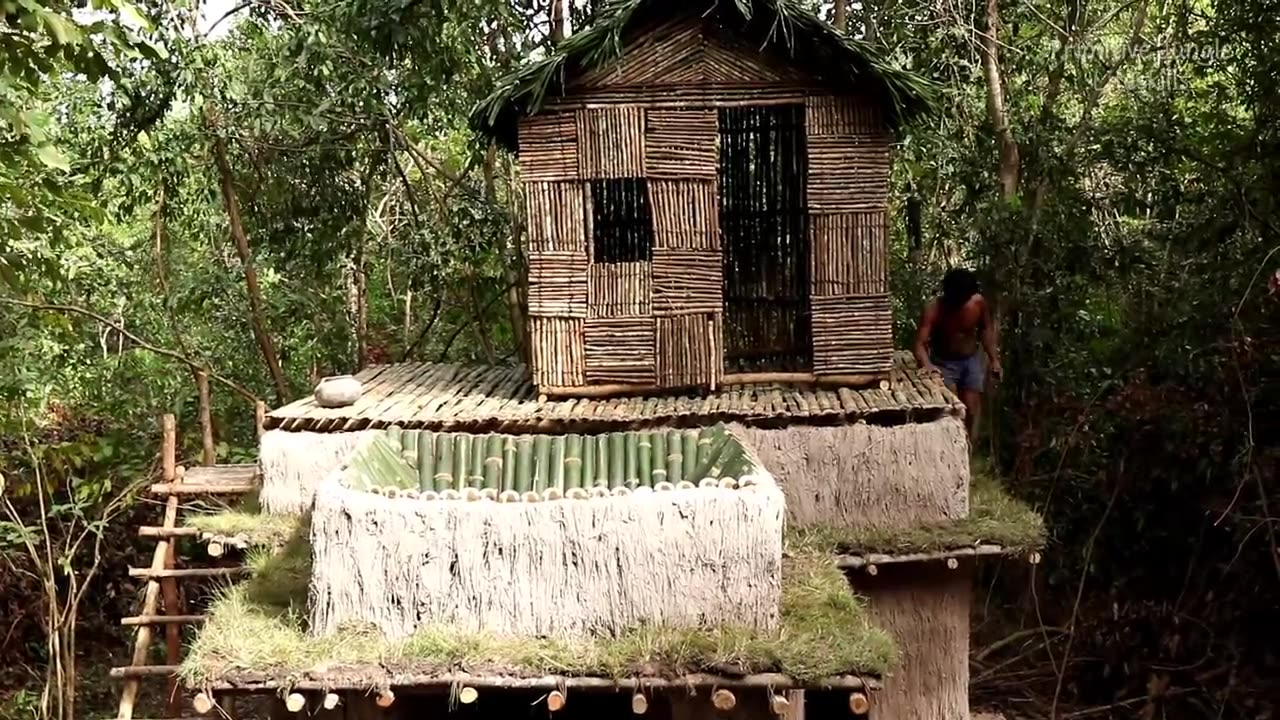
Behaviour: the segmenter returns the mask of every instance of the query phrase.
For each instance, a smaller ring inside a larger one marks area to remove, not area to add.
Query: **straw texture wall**
[[[379,431],[368,431],[333,433],[297,432],[281,430],[269,430],[261,437],[259,454],[262,473],[262,487],[260,493],[260,502],[264,511],[275,514],[300,514],[310,509],[315,489],[324,478],[343,465],[356,447]]]
[[[899,650],[900,664],[893,673],[882,679],[883,689],[876,693],[871,716],[875,720],[964,720],[969,717],[969,616],[972,590],[971,565],[966,564],[955,570],[942,569],[942,565],[885,568],[875,577],[859,572],[853,582],[856,591],[868,597],[870,610],[875,621],[893,636]]]
[[[786,496],[790,523],[872,527],[905,527],[927,522],[957,519],[968,516],[969,452],[962,420],[948,417],[930,422],[888,426],[865,424],[766,428],[732,425],[733,432],[743,438],[777,479]]]
[[[813,79],[710,20],[684,16],[632,37],[619,61],[567,80],[568,93],[519,125],[519,148],[529,221],[529,305],[534,383],[542,393],[570,396],[597,384],[632,386],[636,389],[716,387],[726,372],[784,371],[869,379],[888,376],[893,356],[887,265],[889,138],[883,109],[866,100],[820,94]],[[626,364],[604,347],[615,340],[631,354]]]
[[[501,633],[569,636],[587,633],[615,634],[643,622],[697,627],[726,621],[770,629],[778,620],[784,503],[781,491],[753,460],[745,461],[746,488],[711,487],[637,492],[602,492],[588,499],[505,503],[486,500],[427,500],[356,489],[361,477],[379,476],[382,483],[418,475],[408,463],[395,470],[334,471],[318,491],[312,517],[312,631],[330,633],[346,622],[370,622],[389,637],[399,638],[433,623]],[[621,462],[593,481],[599,486],[627,485],[628,451]],[[686,453],[676,453],[675,468],[682,468]],[[375,437],[365,448],[385,441]],[[698,456],[697,434],[691,451]]]

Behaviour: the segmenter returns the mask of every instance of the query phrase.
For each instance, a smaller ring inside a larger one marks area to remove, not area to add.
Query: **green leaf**
[[[70,171],[70,163],[68,158],[59,150],[55,146],[48,144],[35,147],[36,155],[40,161],[48,167],[64,171]]]
[[[37,14],[46,28],[58,44],[69,44],[79,42],[80,38],[79,30],[69,21],[60,15],[41,9]]]

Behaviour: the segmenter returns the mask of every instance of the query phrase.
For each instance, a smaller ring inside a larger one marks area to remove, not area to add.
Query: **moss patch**
[[[743,672],[779,671],[803,680],[854,672],[880,674],[896,663],[896,650],[889,635],[869,621],[863,600],[855,596],[831,558],[805,549],[788,553],[784,565],[780,629],[770,634],[730,624],[699,630],[650,626],[638,627],[618,637],[571,641],[459,631],[446,627],[426,627],[407,640],[387,643],[372,627],[347,627],[328,637],[311,637],[306,630],[305,606],[311,554],[299,532],[280,553],[254,555],[252,579],[228,589],[211,607],[207,622],[196,635],[180,673],[191,684],[212,683],[240,672],[264,673],[280,680],[320,665],[369,666],[379,677],[388,671],[427,674],[460,671],[530,676],[549,674],[609,677],[713,671],[728,664]]]
[[[812,526],[795,529],[791,543],[819,551],[853,554],[860,553],[905,553],[939,551],[988,544],[1001,545],[1011,553],[1039,549],[1044,545],[1046,534],[1043,519],[1024,502],[1009,495],[990,471],[975,466],[971,489],[969,517],[961,520],[896,529],[872,528],[841,528]]]

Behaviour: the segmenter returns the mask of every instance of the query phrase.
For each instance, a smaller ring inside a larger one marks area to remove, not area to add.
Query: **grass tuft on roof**
[[[876,528],[841,528],[821,526],[810,526],[794,529],[789,542],[819,551],[847,554],[864,554],[869,553],[900,554],[951,550],[985,544],[1001,545],[1010,553],[1039,550],[1047,540],[1043,518],[1027,504],[1009,494],[989,468],[975,462],[972,476],[969,517],[961,520],[896,529]]]
[[[358,676],[365,667],[372,686],[392,672],[443,674],[460,671],[518,676],[564,675],[615,678],[631,676],[715,671],[727,665],[743,672],[783,672],[803,681],[852,672],[878,674],[888,671],[898,661],[892,638],[869,619],[863,600],[855,596],[831,557],[806,550],[788,553],[784,565],[780,628],[775,633],[763,633],[728,623],[714,628],[694,629],[642,626],[616,637],[581,640],[506,636],[441,627],[427,627],[404,641],[388,642],[368,626],[349,626],[330,636],[314,637],[307,633],[305,611],[311,556],[301,531],[278,553],[262,553],[251,560],[252,578],[225,590],[210,608],[207,621],[196,634],[179,674],[193,686],[234,679],[239,672],[265,676],[284,682],[314,668],[340,666],[344,677]]]
[[[562,92],[569,75],[605,65],[619,58],[631,31],[685,14],[712,18],[759,45],[765,46],[836,90],[872,89],[889,106],[892,119],[899,123],[936,107],[937,88],[929,80],[885,61],[871,44],[841,33],[795,0],[747,0],[690,2],[678,0],[613,0],[601,10],[601,21],[567,38],[544,58],[528,62],[499,81],[496,89],[476,106],[471,117],[472,127],[514,150],[518,117],[536,113],[549,97]]]
[[[298,519],[292,516],[262,513],[255,494],[247,497],[236,506],[221,511],[188,515],[184,520],[184,525],[198,529],[202,533],[219,537],[240,539],[244,547],[277,547],[286,543],[297,531]]]

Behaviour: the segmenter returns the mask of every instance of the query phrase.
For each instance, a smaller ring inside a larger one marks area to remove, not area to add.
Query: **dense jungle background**
[[[211,372],[220,460],[253,457],[252,398],[275,404],[306,394],[317,377],[402,358],[518,362],[521,355],[520,219],[512,159],[470,132],[466,114],[514,64],[610,9],[575,0],[567,13],[546,0],[245,0],[241,2],[0,0],[0,641],[0,717],[90,717],[111,714],[117,689],[105,669],[125,662],[128,644],[117,618],[133,613],[138,591],[125,572],[144,552],[133,531],[159,511],[135,492],[154,469],[161,413],[176,412],[180,428],[197,429],[195,368]],[[1046,516],[1052,537],[1040,567],[990,569],[979,591],[972,656],[975,701],[1038,717],[1270,718],[1280,710],[1280,164],[1280,6],[1273,0],[865,0],[811,8],[938,85],[938,112],[903,130],[895,170],[893,276],[900,347],[908,347],[917,315],[948,266],[974,266],[998,309],[1006,377],[992,391],[978,452]],[[187,458],[200,452],[196,432],[182,443]]]

